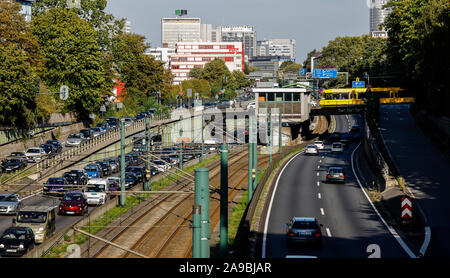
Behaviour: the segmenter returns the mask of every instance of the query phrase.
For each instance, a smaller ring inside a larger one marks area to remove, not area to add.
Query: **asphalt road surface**
[[[449,183],[450,163],[447,158],[434,147],[429,139],[424,135],[416,124],[409,111],[409,105],[392,105],[382,106],[380,112],[380,130],[388,150],[401,174],[405,179],[412,192],[425,214],[432,232],[428,234],[429,245],[422,245],[423,251],[425,251],[425,257],[442,258],[450,258],[450,190]]]
[[[288,255],[316,256],[320,258],[366,258],[373,256],[384,258],[408,258],[407,254],[385,226],[373,209],[358,184],[353,174],[351,164],[351,155],[357,144],[353,143],[341,154],[330,154],[330,147],[328,143],[318,156],[306,156],[301,153],[297,155],[287,164],[279,179],[278,186],[274,194],[272,206],[268,213],[268,221],[266,237],[266,247],[263,251],[263,258],[283,258]],[[300,245],[289,247],[285,243],[286,233],[286,224],[293,216],[302,217],[315,217],[322,226],[323,246],[318,248]],[[346,176],[346,184],[329,184],[325,182],[327,170],[332,166],[343,166]],[[359,116],[336,116],[336,132],[349,132],[350,127],[354,124],[360,123]]]

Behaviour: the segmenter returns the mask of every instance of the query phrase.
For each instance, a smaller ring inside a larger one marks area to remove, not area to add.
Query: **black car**
[[[84,169],[74,169],[70,170],[70,173],[74,173],[78,175],[79,175],[79,179],[83,185],[87,184],[87,183],[89,179],[88,175],[87,174]]]
[[[25,152],[12,152],[9,156],[9,158],[22,158],[26,159],[26,155]]]
[[[120,119],[117,117],[110,117],[105,120],[105,121],[109,126],[109,127],[114,129],[115,128],[121,127],[120,126]]]
[[[63,178],[65,178],[69,184],[74,185],[83,185],[87,183],[87,179],[85,180],[83,175],[80,173],[74,172],[68,171],[70,172],[66,172],[63,174]]]
[[[8,173],[22,169],[26,167],[27,166],[27,162],[23,159],[19,158],[8,158],[3,160],[0,166],[1,170],[1,172]]]
[[[89,140],[93,138],[94,137],[93,135],[93,131],[90,129],[83,129],[81,130],[80,131],[80,132],[84,137],[86,140]]]
[[[54,146],[56,151],[56,153],[58,153],[62,152],[63,147],[60,141],[58,140],[47,140],[46,144],[50,144]]]
[[[50,177],[44,185],[43,192],[44,195],[49,195],[60,196],[62,197],[68,189],[67,185],[69,185],[69,184],[66,178],[62,177]]]
[[[109,163],[104,161],[100,161],[96,163],[101,166],[102,173],[103,171],[103,176],[108,176],[112,174],[112,169]]]
[[[286,224],[286,241],[287,245],[291,245],[293,243],[312,243],[321,246],[322,244],[322,235],[320,227],[316,218],[310,217],[293,217],[290,222]]]
[[[126,166],[135,166],[139,165],[140,162],[139,157],[136,153],[129,153],[131,154],[127,154],[125,157]]]
[[[125,188],[128,189],[133,187],[138,184],[138,180],[135,173],[133,172],[125,172]]]
[[[6,229],[0,238],[0,254],[3,256],[22,256],[28,251],[34,248],[35,244],[35,237],[33,232],[31,228],[27,227],[11,227]]]
[[[142,112],[140,113],[138,113],[135,117],[134,119],[137,120],[145,118],[148,116],[146,113]]]
[[[119,160],[113,158],[103,159],[104,162],[109,164],[111,168],[112,173],[116,173],[120,171],[120,164]]]
[[[56,154],[56,148],[51,144],[42,144],[41,143],[40,148],[44,149],[45,152],[49,158],[51,158],[55,156]]]
[[[144,180],[145,176],[145,167],[141,166],[130,166],[126,168],[126,172],[131,172],[135,173],[136,177],[138,181],[139,182]]]

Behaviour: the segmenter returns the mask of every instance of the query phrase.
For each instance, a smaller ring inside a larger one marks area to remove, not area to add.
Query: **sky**
[[[108,0],[107,11],[118,18],[126,17],[131,23],[131,31],[145,36],[152,47],[161,47],[161,17],[175,17],[174,11],[178,9],[188,9],[188,17],[200,17],[202,23],[211,24],[213,28],[218,25],[230,26],[249,25],[255,26],[257,34],[257,40],[272,39],[296,39],[296,63],[303,63],[307,56],[307,53],[315,49],[320,50],[336,37],[349,36],[358,36],[369,33],[369,11],[368,0]]]

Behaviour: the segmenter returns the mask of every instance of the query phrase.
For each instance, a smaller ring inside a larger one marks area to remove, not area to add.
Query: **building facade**
[[[257,39],[255,27],[253,26],[217,26],[214,33],[216,33],[212,36],[216,42],[240,42],[244,44],[244,50],[246,58],[246,61],[252,57],[256,56]]]
[[[32,3],[36,1],[34,0],[17,0],[15,1],[22,5],[21,13],[24,14],[25,18],[26,21],[29,22],[31,21],[32,13]]]
[[[293,39],[273,39],[269,40],[257,41],[257,56],[287,56],[295,60],[296,58],[296,41]]]
[[[384,28],[380,27],[380,24],[383,24],[386,18],[389,14],[391,12],[391,8],[384,8],[382,7],[390,1],[388,0],[369,0],[370,2],[370,32],[372,37],[387,37],[387,32]]]
[[[164,62],[164,64],[165,68],[169,68],[169,65],[171,56],[175,54],[175,48],[163,48],[159,47],[157,48],[151,48],[144,54],[148,55],[152,55],[156,60]]]
[[[162,44],[162,48],[175,48],[176,43],[181,42],[201,42],[201,18],[195,18],[179,17],[177,18],[162,18],[161,26]]]
[[[180,42],[176,44],[175,50],[175,54],[171,55],[169,65],[174,77],[174,84],[179,85],[183,81],[189,79],[189,72],[194,68],[204,68],[205,65],[217,58],[223,60],[228,68],[231,72],[235,70],[244,71],[244,58],[243,43],[237,42]]]

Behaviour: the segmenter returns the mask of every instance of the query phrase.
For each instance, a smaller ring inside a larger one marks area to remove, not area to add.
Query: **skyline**
[[[296,39],[296,63],[303,63],[306,58],[307,53],[315,49],[320,50],[336,37],[351,36],[358,36],[369,33],[370,29],[369,14],[369,5],[367,0],[281,0],[277,1],[269,0],[261,0],[239,1],[235,0],[221,1],[191,0],[187,6],[185,0],[170,0],[156,3],[152,1],[132,0],[108,0],[106,11],[118,18],[126,17],[131,23],[131,32],[140,34],[145,36],[148,43],[154,48],[161,46],[161,19],[165,17],[175,17],[174,11],[178,9],[188,9],[187,17],[200,17],[202,24],[211,24],[213,28],[219,25],[224,26],[233,26],[248,25],[255,26],[257,34],[257,40],[272,39]],[[309,11],[319,11],[314,13]]]

